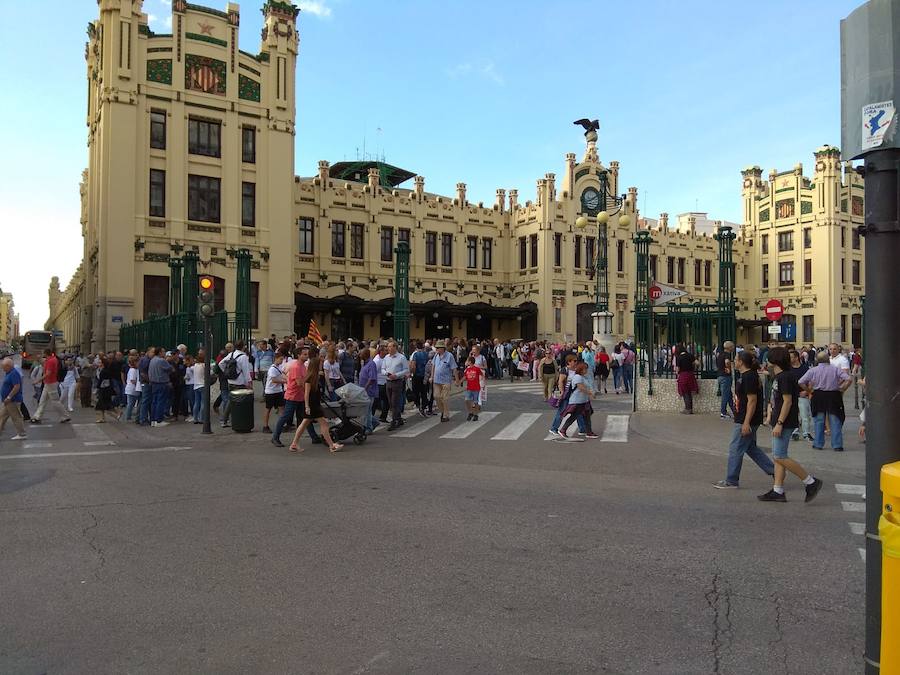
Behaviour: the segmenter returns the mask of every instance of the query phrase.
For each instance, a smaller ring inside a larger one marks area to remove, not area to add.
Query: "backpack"
[[[219,363],[219,368],[223,376],[228,380],[236,380],[239,375],[239,371],[235,356],[236,351],[234,351]]]

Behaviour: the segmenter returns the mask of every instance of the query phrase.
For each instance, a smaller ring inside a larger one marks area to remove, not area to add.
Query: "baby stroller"
[[[365,420],[371,404],[370,398],[364,389],[355,384],[349,383],[335,390],[339,401],[323,401],[323,409],[326,418],[330,420],[330,433],[335,441],[344,441],[352,437],[354,443],[360,445],[365,442],[368,435],[365,426]]]

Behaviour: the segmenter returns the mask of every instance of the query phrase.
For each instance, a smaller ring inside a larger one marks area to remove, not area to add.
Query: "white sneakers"
[[[157,422],[158,421],[154,421],[152,422],[151,423],[151,427],[164,427],[169,425],[169,423],[165,421]]]
[[[28,436],[20,434],[17,434],[10,439],[13,440],[26,440]]]

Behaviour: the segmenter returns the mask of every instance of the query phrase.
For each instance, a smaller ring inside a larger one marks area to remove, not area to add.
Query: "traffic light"
[[[199,281],[198,312],[201,318],[211,318],[215,312],[214,305],[214,279],[210,276],[200,276]]]

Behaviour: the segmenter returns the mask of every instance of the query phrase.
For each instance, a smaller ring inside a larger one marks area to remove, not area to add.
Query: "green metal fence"
[[[189,353],[195,354],[203,344],[203,323],[194,313],[180,312],[169,316],[155,317],[142,321],[124,325],[120,330],[120,348],[124,353],[131,349],[144,350],[151,346],[162,347],[170,351],[180,344],[186,345]],[[248,344],[251,337],[249,313],[243,312],[230,314],[221,310],[210,319],[212,334],[212,353],[218,353],[226,343],[241,340]]]

